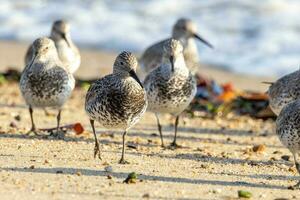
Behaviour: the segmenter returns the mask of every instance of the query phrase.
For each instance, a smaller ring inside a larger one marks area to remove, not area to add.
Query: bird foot
[[[38,130],[35,128],[31,128],[25,135],[29,136],[31,133],[34,133],[35,136],[40,136],[40,134],[38,134]]]
[[[56,131],[55,129],[55,131],[51,131],[49,135],[47,136],[50,137],[51,137],[59,139],[64,139],[65,137],[66,132],[61,130]]]
[[[119,162],[119,164],[129,164],[131,163],[127,161],[123,158],[121,158]]]
[[[295,185],[293,186],[289,186],[288,189],[295,190],[299,190],[300,188],[300,181]]]
[[[177,144],[177,143],[173,141],[170,145],[169,148],[173,150],[179,148],[183,147],[182,146]]]

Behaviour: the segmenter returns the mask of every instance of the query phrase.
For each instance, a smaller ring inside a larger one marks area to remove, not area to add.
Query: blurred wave
[[[198,24],[199,33],[217,47],[213,51],[198,43],[203,62],[218,65],[239,72],[260,75],[280,75],[290,72],[299,68],[300,60],[300,44],[299,40],[300,26],[300,1],[294,0],[210,0],[205,1],[191,0],[107,0],[33,0],[29,1],[17,0],[0,0],[0,38],[25,41],[31,41],[42,35],[48,35],[53,21],[59,19],[66,19],[72,24],[72,36],[76,43],[82,46],[116,51],[120,51],[124,49],[139,52],[152,43],[169,36],[174,22],[180,17],[189,17]]]

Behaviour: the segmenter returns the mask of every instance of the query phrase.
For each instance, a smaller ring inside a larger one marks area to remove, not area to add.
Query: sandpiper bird
[[[272,110],[278,116],[280,112],[284,106],[291,102],[295,100],[300,99],[300,70],[294,72],[284,76],[273,83],[269,83],[270,85],[268,92],[269,99],[269,103]]]
[[[175,24],[173,28],[172,34],[172,38],[180,41],[183,47],[183,53],[187,66],[193,71],[197,70],[196,67],[199,62],[198,50],[194,38],[199,40],[211,48],[214,48],[210,43],[197,34],[197,28],[195,23],[189,19],[181,18]],[[163,54],[163,45],[167,39],[160,42],[154,44],[145,50],[140,59],[141,68],[145,75],[147,74],[161,63],[161,61]]]
[[[287,147],[291,152],[293,155],[296,167],[299,174],[300,176],[300,162],[297,160],[300,152],[300,100],[298,99],[284,106],[277,118],[276,123],[276,132],[283,145]],[[300,189],[300,181],[293,187]]]
[[[125,164],[126,162],[124,158],[125,150],[125,137],[128,131],[141,117],[145,111],[147,106],[147,102],[146,98],[147,96],[142,84],[136,74],[136,68],[138,64],[136,59],[132,53],[124,51],[116,57],[113,67],[113,73],[102,78],[93,83],[89,89],[86,96],[85,109],[90,119],[90,123],[92,127],[95,139],[94,157],[98,156],[101,159],[99,143],[95,131],[94,124],[94,120],[98,121],[103,126],[110,129],[120,129],[124,130],[123,137],[123,142],[122,155],[119,163]]]
[[[65,66],[67,66],[69,70],[72,74],[79,68],[81,60],[80,54],[78,49],[74,44],[71,39],[70,32],[70,25],[66,22],[62,20],[59,20],[54,22],[52,28],[50,38],[54,41],[58,54],[59,58]],[[32,60],[33,54],[33,48],[31,45],[27,51],[25,58],[25,64],[27,64]]]
[[[186,66],[183,54],[183,48],[181,44],[178,40],[170,39],[164,42],[164,48],[162,61],[160,65],[155,69],[149,73],[145,79],[144,83],[145,89],[147,93],[148,104],[148,109],[156,114],[158,129],[160,134],[162,147],[164,146],[162,133],[158,113],[169,113],[176,116],[175,125],[175,132],[174,139],[170,146],[176,147],[177,128],[178,124],[179,116],[188,106],[194,97],[196,93],[196,82],[194,77]]]
[[[54,43],[51,39],[45,37],[36,39],[33,44],[33,55],[32,59],[29,64],[27,64],[22,73],[20,81],[20,89],[23,96],[29,108],[32,126],[29,132],[33,132],[37,135],[37,130],[33,118],[33,108],[37,107],[42,108],[49,107],[58,108],[57,123],[57,132],[59,128],[61,112],[61,108],[66,101],[69,97],[75,85],[75,81],[72,74],[66,69],[60,60],[57,53]]]

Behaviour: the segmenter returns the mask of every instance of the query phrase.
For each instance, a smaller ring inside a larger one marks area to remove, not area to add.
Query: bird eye
[[[124,65],[124,63],[122,62],[119,63],[122,65]]]

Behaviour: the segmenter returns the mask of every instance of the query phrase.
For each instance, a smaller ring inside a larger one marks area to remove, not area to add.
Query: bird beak
[[[170,58],[171,68],[172,72],[174,72],[174,58],[175,57],[171,56],[170,56],[169,60]]]
[[[193,38],[194,36],[196,38],[209,47],[213,49],[214,48],[213,45],[212,45],[207,41],[197,34],[195,34],[197,33],[193,34]]]
[[[133,69],[129,72],[129,73],[131,77],[137,81],[142,88],[143,88],[143,84],[141,82]]]
[[[70,44],[67,38],[65,33],[61,33],[62,38],[66,41],[67,44],[70,48]]]
[[[28,68],[30,68],[34,62],[38,54],[38,53],[35,52],[31,61],[29,65],[28,64]]]
[[[273,82],[264,81],[260,83],[263,83],[261,84],[273,85],[275,83]]]

